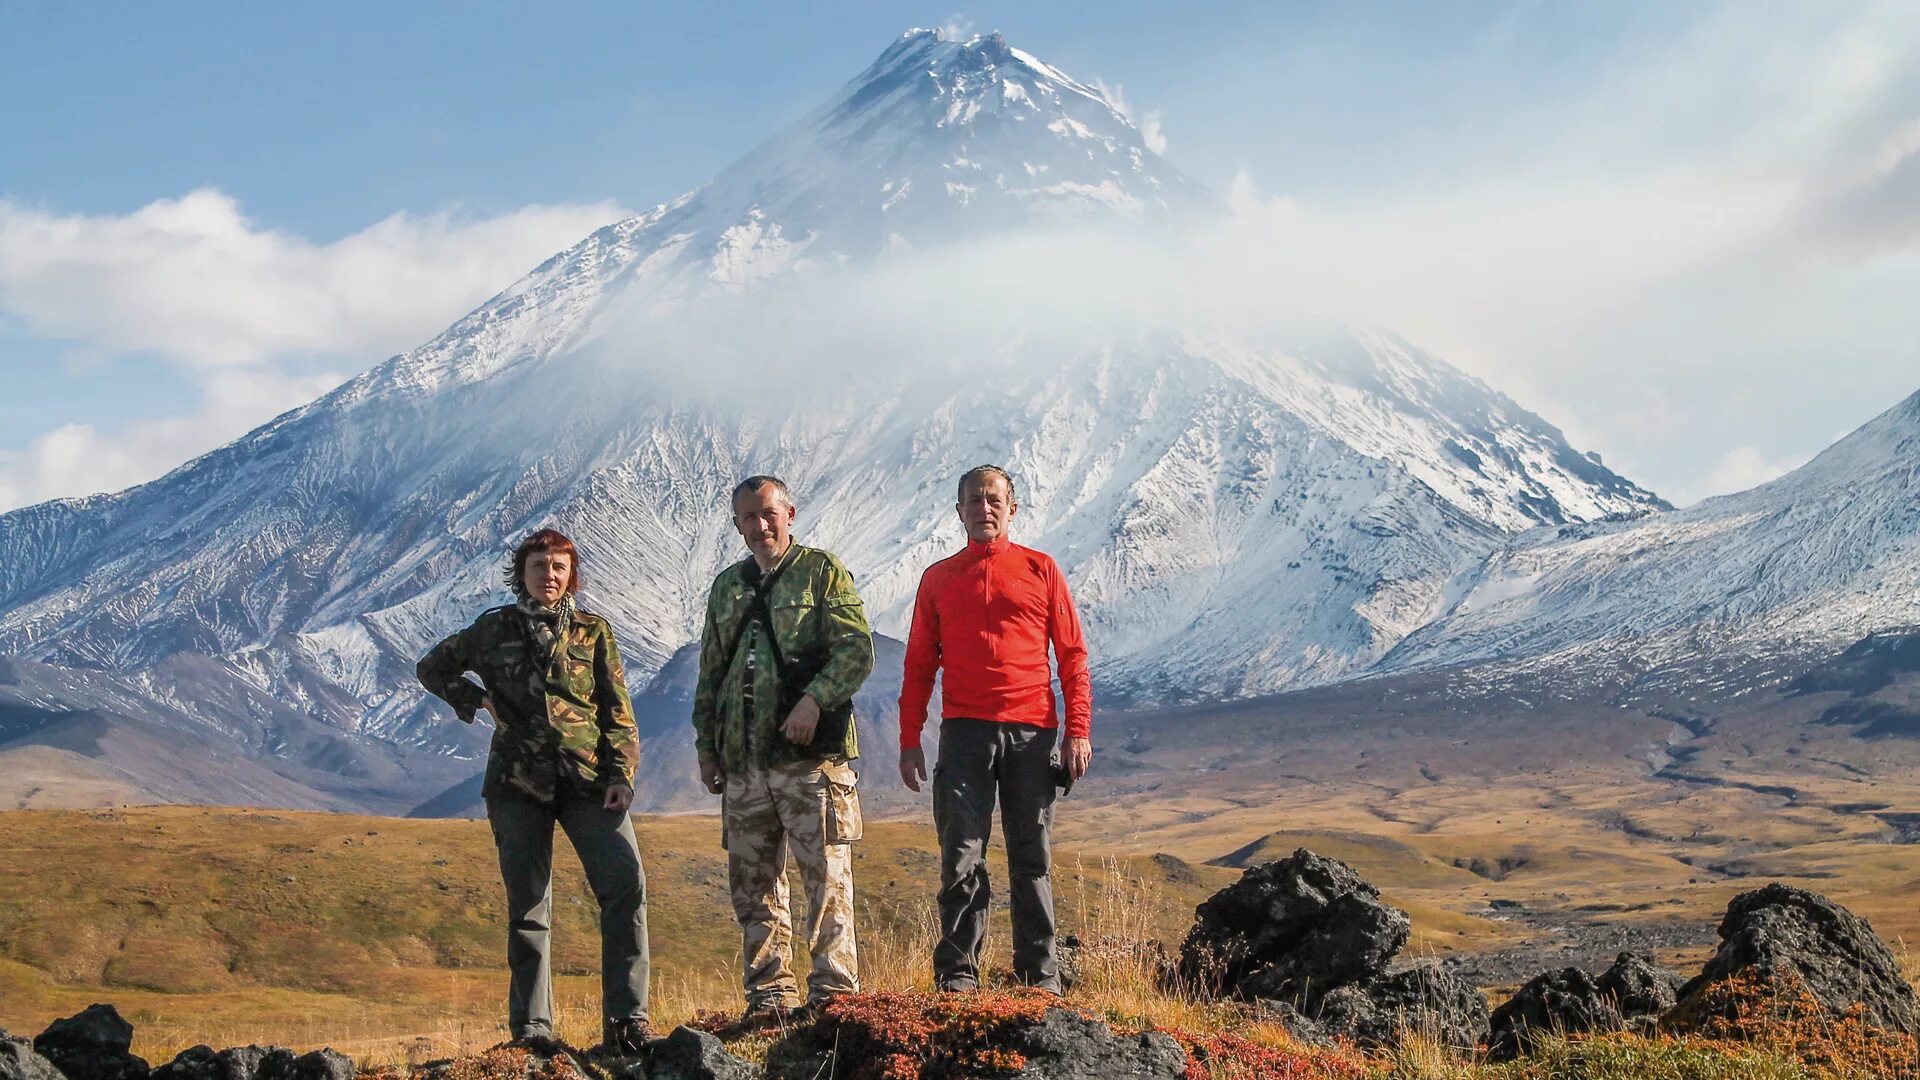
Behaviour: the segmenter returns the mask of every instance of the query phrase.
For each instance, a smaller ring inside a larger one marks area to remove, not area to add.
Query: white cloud
[[[1165,134],[1160,110],[1151,110],[1144,115],[1140,124],[1143,140],[1149,150],[1164,156],[1168,149],[1168,142]]]
[[[1097,78],[1091,84],[1121,116],[1140,130],[1143,142],[1150,151],[1164,156],[1169,148],[1164,129],[1162,110],[1149,110],[1143,115],[1136,113],[1126,100],[1123,85],[1118,83],[1109,84]]]
[[[1474,116],[1455,172],[1374,176],[1327,195],[1263,195],[1244,172],[1230,184],[1226,221],[1173,251],[1033,245],[1016,252],[945,252],[927,281],[893,266],[895,277],[763,324],[775,344],[808,314],[839,332],[908,336],[899,319],[1001,312],[1035,328],[1135,325],[1151,317],[1182,325],[1272,318],[1276,310],[1386,324],[1540,411],[1580,445],[1676,501],[1750,485],[1812,455],[1832,430],[1857,424],[1916,388],[1911,302],[1920,292],[1920,8],[1871,4],[1834,16],[1729,4],[1703,13],[1670,40],[1635,49],[1583,86]],[[615,214],[613,208],[532,208],[485,221],[396,217],[329,245],[256,228],[225,195],[204,191],[120,218],[55,216],[0,202],[0,305],[37,333],[112,352],[147,348],[200,367],[266,362],[294,352],[343,357],[341,372],[424,339],[541,259]],[[70,431],[0,463],[0,490],[55,491],[54,477],[86,432]],[[689,356],[746,332],[736,327],[686,342]],[[1166,146],[1157,112],[1135,120],[1150,146]],[[1130,117],[1122,86],[1093,84]]]
[[[385,357],[421,343],[552,255],[627,213],[615,204],[531,206],[492,216],[396,214],[339,240],[322,243],[250,222],[234,199],[216,190],[200,190],[122,215],[57,214],[0,199],[0,312],[31,336],[66,343],[76,360],[126,355],[128,363],[167,363],[183,368],[201,389],[201,402],[189,415],[150,419],[108,432],[76,419],[22,446],[0,447],[0,510],[53,498],[111,491],[149,480],[299,404]]]
[[[64,424],[18,449],[0,449],[0,512],[52,499],[116,491],[158,478],[178,465],[226,443],[277,414],[306,403],[344,379],[333,373],[289,378],[264,369],[229,369],[206,374],[202,402],[193,414],[134,423],[118,431],[104,432],[84,422]]]
[[[1645,42],[1578,89],[1475,114],[1450,145],[1459,166],[1440,176],[1412,160],[1411,182],[1387,177],[1328,194],[1265,198],[1245,174],[1228,191],[1234,217],[1213,270],[1250,305],[1263,293],[1390,326],[1537,409],[1610,464],[1676,500],[1723,491],[1815,454],[1833,428],[1851,429],[1920,387],[1920,355],[1911,315],[1920,280],[1920,7],[1868,2],[1845,8],[1797,9],[1731,4],[1701,11],[1666,42]]]
[[[1729,451],[1719,459],[1707,473],[1696,495],[1696,499],[1747,490],[1777,478],[1805,463],[1803,458],[1772,459],[1757,446],[1740,446]]]
[[[290,354],[352,357],[357,366],[418,343],[558,250],[625,214],[614,204],[531,206],[490,217],[395,215],[329,244],[258,226],[245,217],[234,198],[215,190],[199,190],[177,199],[162,199],[126,215],[62,215],[0,199],[0,309],[10,313],[32,334],[109,352],[152,352],[190,366],[260,365]]]

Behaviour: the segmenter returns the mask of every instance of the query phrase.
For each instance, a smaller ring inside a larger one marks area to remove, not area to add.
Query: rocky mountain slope
[[[1648,671],[1725,659],[1775,667],[1777,679],[1795,676],[1809,659],[1835,655],[1873,632],[1920,622],[1920,394],[1916,394],[1848,435],[1803,467],[1760,487],[1679,510],[1631,519],[1543,527],[1523,533],[1453,583],[1445,613],[1398,644],[1380,667],[1387,671],[1491,663],[1589,672]]]
[[[498,569],[512,539],[545,524],[573,533],[585,549],[585,603],[618,626],[637,691],[696,635],[706,583],[741,551],[725,520],[724,493],[741,474],[781,473],[803,500],[800,538],[836,550],[857,574],[877,630],[902,638],[917,575],[961,540],[948,493],[959,470],[985,460],[1010,466],[1023,486],[1017,538],[1056,554],[1075,584],[1097,652],[1096,678],[1106,700],[1206,700],[1327,682],[1364,670],[1449,604],[1448,584],[1520,529],[1632,515],[1664,504],[1570,447],[1554,427],[1418,348],[1384,334],[1343,328],[1292,337],[1173,325],[1009,336],[1005,320],[971,338],[940,311],[889,323],[884,355],[856,335],[843,359],[740,357],[768,339],[730,339],[726,327],[757,318],[805,321],[810,300],[940,266],[957,247],[997,238],[1073,245],[1106,234],[1166,236],[1218,210],[1210,195],[1145,146],[1137,129],[1098,91],[992,36],[962,40],[914,30],[831,100],[693,193],[599,232],[541,266],[432,341],[152,483],[119,494],[47,503],[0,516],[0,649],[20,659],[129,677],[160,704],[241,736],[241,721],[147,673],[187,655],[303,717],[373,741],[382,754],[472,757],[481,743],[412,688],[411,663],[430,643],[502,598]],[[281,718],[258,717],[264,731],[241,740],[266,760],[311,765]],[[734,363],[715,387],[693,376]]]

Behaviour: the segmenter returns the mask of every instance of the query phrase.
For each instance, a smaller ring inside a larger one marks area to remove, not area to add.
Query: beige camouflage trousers
[[[743,985],[750,1008],[770,1003],[799,1004],[791,956],[793,931],[785,873],[789,851],[800,869],[807,904],[802,924],[812,963],[807,996],[811,1003],[858,990],[851,842],[860,838],[862,827],[854,770],[844,761],[805,762],[727,775],[723,805],[723,843],[727,851],[732,904],[743,935]]]

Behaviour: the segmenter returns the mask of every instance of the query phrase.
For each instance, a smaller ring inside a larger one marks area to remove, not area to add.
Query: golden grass
[[[504,1039],[499,905],[490,838],[483,822],[421,822],[263,811],[154,808],[103,812],[0,813],[0,1027],[30,1033],[97,1000],[113,1001],[136,1027],[135,1051],[158,1063],[192,1044],[334,1046],[368,1066],[406,1067],[431,1059],[474,1054]],[[1257,1076],[1261,1049],[1315,1064],[1305,1076],[1345,1076],[1353,1055],[1317,1056],[1241,1005],[1206,1000],[1168,981],[1166,960],[1191,920],[1193,904],[1239,872],[1170,860],[1061,851],[1056,864],[1056,894],[1063,932],[1080,938],[1072,1003],[1120,1027],[1168,1029],[1222,1048],[1205,1077]],[[1413,1037],[1400,1051],[1363,1060],[1364,1073],[1385,1080],[1649,1080],[1732,1077],[1849,1080],[1898,1075],[1884,1045],[1871,1060],[1845,1028],[1813,1039],[1806,1021],[1790,1037],[1776,1024],[1768,1038],[1546,1040],[1530,1059],[1501,1067],[1460,1061],[1431,1041]],[[653,1013],[662,1027],[738,1007],[737,934],[725,905],[724,873],[711,818],[664,818],[637,822],[648,867],[654,956]],[[935,937],[932,842],[922,825],[882,821],[856,850],[863,982],[870,991],[907,995],[930,990],[929,958]],[[556,855],[556,1018],[561,1038],[580,1046],[597,1042],[599,1022],[593,902],[565,851]],[[1426,888],[1385,880],[1389,897],[1415,913],[1415,952],[1441,952],[1480,932],[1485,921],[1433,903]],[[1451,876],[1451,864],[1404,853],[1414,845],[1355,843],[1354,850],[1414,868],[1429,888]],[[1005,981],[1007,932],[1002,908],[989,944],[988,970]],[[764,1038],[734,1047],[757,1057],[768,1049]],[[1915,959],[1894,943],[1910,975]]]

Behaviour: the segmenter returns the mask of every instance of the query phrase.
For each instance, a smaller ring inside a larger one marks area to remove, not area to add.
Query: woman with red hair
[[[421,685],[450,704],[462,720],[471,723],[480,709],[491,715],[495,726],[482,787],[508,900],[509,1024],[514,1039],[554,1036],[549,949],[553,829],[562,827],[579,856],[601,911],[604,1045],[615,1053],[636,1054],[648,1038],[647,999],[649,966],[644,871],[629,815],[640,748],[620,657],[609,623],[575,605],[580,579],[577,548],[565,534],[542,528],[516,546],[506,576],[519,601],[484,612],[472,625],[440,642],[417,665]]]

